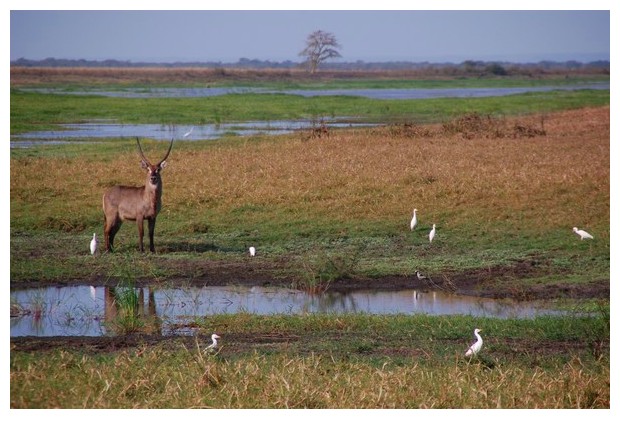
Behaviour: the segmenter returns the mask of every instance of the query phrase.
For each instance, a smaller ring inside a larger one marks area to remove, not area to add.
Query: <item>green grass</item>
[[[358,97],[342,96],[307,97],[281,94],[235,94],[204,98],[148,98],[142,99],[40,94],[11,90],[11,134],[51,129],[62,124],[100,120],[109,120],[121,123],[142,124],[214,124],[226,122],[257,120],[261,121],[345,117],[357,117],[365,121],[410,121],[422,123],[439,122],[473,111],[496,116],[522,114],[544,113],[588,106],[600,106],[609,104],[609,91],[590,90],[572,91],[557,91],[497,97],[461,99],[405,100],[375,100]]]

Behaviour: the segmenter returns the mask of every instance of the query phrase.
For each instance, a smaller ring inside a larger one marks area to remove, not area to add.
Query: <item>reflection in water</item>
[[[215,314],[233,314],[243,312],[254,314],[362,313],[375,314],[420,314],[441,315],[460,314],[504,318],[525,318],[554,313],[531,302],[524,303],[507,300],[496,300],[455,295],[438,291],[426,291],[411,289],[390,291],[372,290],[357,290],[345,293],[333,291],[313,295],[300,291],[286,288],[229,286],[196,288],[192,287],[176,288],[125,288],[77,286],[73,287],[53,287],[11,291],[11,304],[24,310],[15,317],[11,317],[11,336],[33,335],[38,336],[74,335],[79,336],[97,336],[130,332],[137,327],[144,331],[163,334],[182,333],[177,326],[188,326],[197,317]]]

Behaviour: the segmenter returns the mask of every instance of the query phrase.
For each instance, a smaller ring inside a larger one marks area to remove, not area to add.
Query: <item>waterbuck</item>
[[[140,251],[144,252],[143,237],[143,220],[148,219],[150,247],[151,252],[155,252],[154,241],[154,232],[156,218],[161,209],[162,186],[161,171],[166,166],[166,160],[172,149],[173,140],[171,140],[167,153],[161,161],[156,164],[149,163],[142,150],[139,139],[136,137],[138,149],[141,157],[141,167],[147,170],[146,183],[141,187],[117,185],[110,188],[103,194],[104,229],[105,245],[106,251],[112,251],[114,238],[124,220],[136,221],[138,226]]]

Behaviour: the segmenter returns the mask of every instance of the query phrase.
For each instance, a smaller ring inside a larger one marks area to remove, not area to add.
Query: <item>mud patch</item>
[[[134,350],[138,355],[143,350],[154,347],[173,351],[183,349],[191,351],[201,349],[210,342],[209,335],[199,335],[194,337],[178,336],[143,335],[136,334],[116,337],[15,337],[10,340],[11,352],[49,352],[57,350],[77,351],[87,354],[112,354],[117,352]],[[533,365],[546,356],[569,356],[578,351],[588,351],[595,356],[610,355],[610,343],[608,339],[595,342],[584,339],[533,341],[525,338],[517,339],[502,339],[500,343],[487,338],[485,342],[485,355],[494,360],[510,359],[516,356],[531,360]],[[236,357],[257,351],[266,352],[282,352],[288,350],[300,355],[316,354],[317,350],[305,347],[305,343],[316,344],[314,334],[310,333],[305,338],[292,334],[232,334],[226,334],[226,340],[218,353],[222,357]],[[349,331],[347,341],[358,341],[361,345],[356,348],[325,350],[324,352],[332,356],[348,357],[358,355],[397,358],[410,358],[429,359],[433,358],[433,351],[420,341],[414,341],[410,346],[388,347],[367,343],[367,339],[354,332]],[[447,338],[436,338],[433,342],[433,348],[455,349],[467,349],[466,341]],[[337,332],[322,334],[322,341],[338,343],[341,334]]]
[[[610,299],[610,280],[606,279],[587,283],[561,283],[545,284],[535,280],[545,274],[547,268],[539,261],[521,261],[508,266],[499,266],[453,273],[449,272],[439,276],[430,276],[430,282],[420,282],[415,275],[395,275],[376,277],[354,276],[333,281],[324,286],[329,290],[344,293],[355,290],[397,290],[414,288],[424,290],[435,288],[445,292],[484,298],[521,300],[580,299]],[[177,260],[165,263],[163,269],[175,272],[193,273],[191,277],[173,276],[157,280],[149,279],[136,279],[139,286],[148,286],[158,282],[164,285],[181,284],[193,287],[203,287],[229,285],[290,287],[297,279],[292,275],[283,274],[289,267],[287,260],[277,263],[257,262],[250,264],[243,262],[203,261],[197,263],[192,261]],[[92,277],[87,279],[77,279],[55,283],[66,286],[89,284],[111,286],[117,285],[117,279],[106,277]],[[11,282],[11,288],[23,288],[48,286],[48,283],[34,282]]]

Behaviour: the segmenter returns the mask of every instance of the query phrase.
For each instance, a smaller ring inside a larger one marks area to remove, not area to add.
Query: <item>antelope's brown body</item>
[[[141,164],[143,168],[147,170],[146,182],[144,186],[137,187],[133,186],[117,185],[110,188],[104,193],[103,202],[105,249],[112,252],[114,238],[121,226],[123,221],[129,220],[137,223],[139,235],[139,243],[140,251],[144,251],[143,238],[143,221],[148,220],[150,252],[154,252],[154,232],[156,218],[161,209],[161,200],[163,188],[161,177],[161,170],[165,167],[167,158],[172,148],[173,141],[171,141],[168,151],[162,160],[156,164],[150,163],[143,154],[139,140],[137,140],[138,148],[142,159]]]

